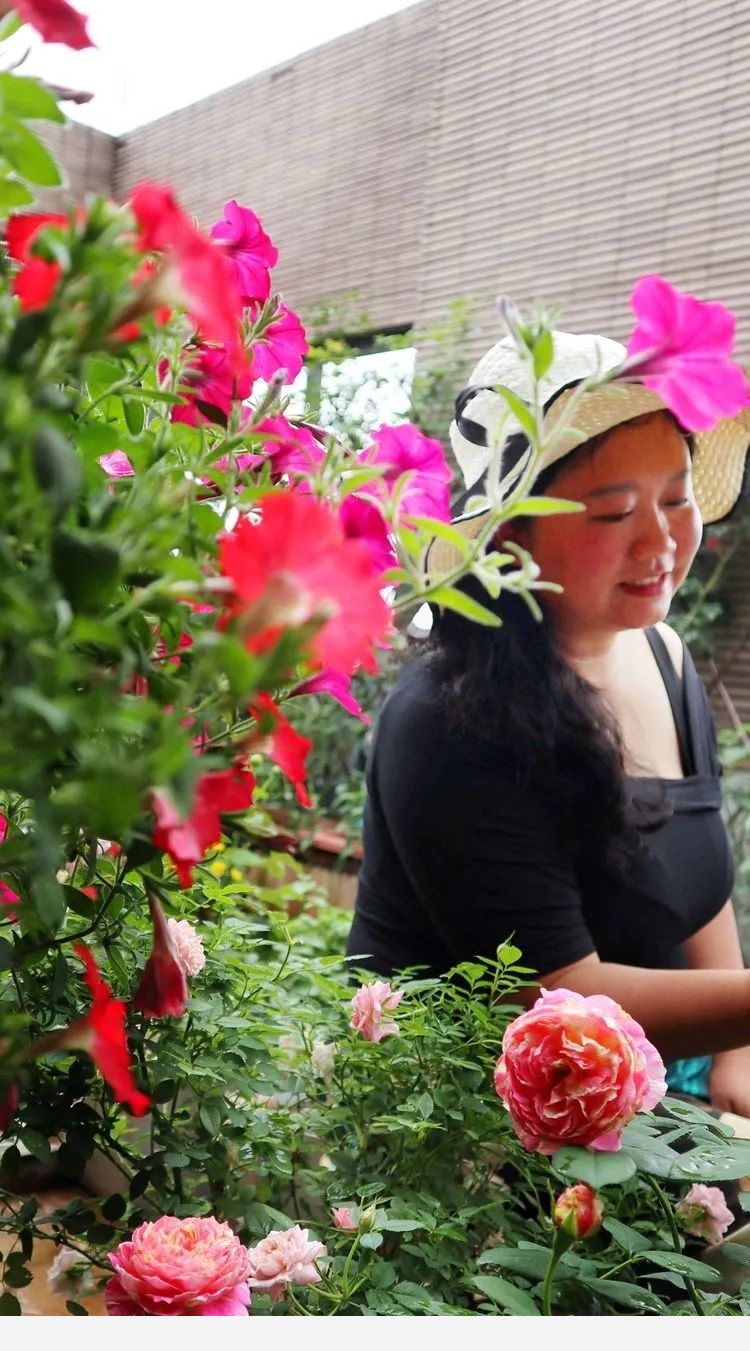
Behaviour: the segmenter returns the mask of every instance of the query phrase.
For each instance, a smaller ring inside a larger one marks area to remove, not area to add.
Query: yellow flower
[[[227,872],[227,865],[222,859],[216,859],[209,864],[209,870],[215,877],[220,878]]]
[[[232,881],[239,881],[243,880],[243,874],[241,870],[235,866],[230,869],[230,877]]]

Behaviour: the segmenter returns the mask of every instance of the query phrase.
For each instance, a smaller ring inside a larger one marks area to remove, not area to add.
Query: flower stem
[[[658,1201],[668,1225],[676,1253],[681,1254],[682,1250],[679,1233],[671,1205],[664,1191],[654,1178],[647,1173],[642,1174]],[[694,1282],[689,1276],[683,1275],[686,1289],[698,1315],[705,1316],[705,1310]]]

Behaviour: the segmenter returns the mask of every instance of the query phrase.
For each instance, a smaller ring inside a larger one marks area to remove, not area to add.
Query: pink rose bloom
[[[504,1032],[502,1052],[495,1069],[495,1088],[510,1113],[516,1133],[526,1148],[550,1155],[563,1145],[589,1146],[601,1150],[619,1150],[623,1128],[640,1111],[652,1109],[666,1093],[665,1068],[657,1050],[648,1041],[642,1028],[607,996],[584,996],[564,989],[543,992],[532,1008],[515,1019]]]
[[[98,462],[108,476],[114,478],[134,476],[134,469],[126,453],[118,450],[99,456]]]
[[[412,424],[407,423],[396,426],[382,425],[373,432],[373,445],[367,447],[360,458],[364,464],[375,464],[386,467],[385,476],[372,486],[372,491],[391,490],[402,474],[409,472],[410,480],[400,499],[400,515],[424,516],[450,523],[451,516],[449,487],[452,479],[452,472],[446,461],[442,445],[438,440],[427,437]]]
[[[631,306],[636,317],[636,326],[627,346],[627,358],[621,378],[635,379],[656,393],[684,428],[691,431],[708,431],[722,418],[731,418],[750,403],[748,384],[741,366],[731,359],[735,332],[735,316],[719,303],[703,302],[673,287],[662,277],[650,275],[639,279],[631,296]]]
[[[281,302],[273,321],[253,344],[252,357],[254,373],[268,382],[280,369],[285,370],[288,382],[293,381],[301,370],[308,347],[305,330],[298,316]]]
[[[365,1040],[377,1043],[387,1036],[400,1033],[397,1024],[392,1021],[383,1021],[384,1014],[394,1011],[403,997],[403,991],[393,991],[389,983],[381,981],[377,981],[361,986],[351,1001],[352,1013],[349,1025],[355,1030],[360,1032]]]
[[[192,977],[198,974],[205,965],[206,957],[202,942],[195,929],[187,920],[177,920],[170,916],[167,921],[167,927],[175,946],[177,954],[183,965],[187,975]]]
[[[110,1258],[116,1274],[107,1284],[104,1291],[107,1313],[112,1316],[246,1316],[250,1300],[247,1278],[250,1264],[247,1250],[227,1224],[218,1222],[214,1217],[181,1219],[163,1215],[158,1220],[141,1224]]]
[[[251,1290],[268,1293],[273,1302],[283,1297],[287,1285],[292,1284],[304,1286],[319,1282],[322,1276],[313,1264],[327,1252],[323,1244],[309,1241],[307,1230],[295,1225],[287,1230],[271,1232],[254,1247],[248,1250],[250,1266],[248,1280]]]
[[[262,228],[260,220],[252,210],[241,206],[233,199],[225,204],[223,217],[211,227],[210,236],[223,242],[233,270],[237,289],[245,306],[257,302],[264,302],[270,297],[270,279],[269,270],[278,262],[278,251]]]
[[[712,1244],[718,1243],[734,1221],[734,1216],[726,1204],[725,1196],[721,1188],[697,1183],[692,1185],[684,1197],[675,1208],[676,1217],[686,1233],[705,1239]]]
[[[358,1222],[354,1219],[351,1208],[347,1206],[333,1208],[331,1213],[334,1225],[337,1228],[344,1231],[356,1231],[358,1228]]]
[[[371,502],[353,493],[343,499],[338,509],[338,515],[346,538],[359,539],[364,545],[371,559],[373,571],[378,575],[397,565],[398,559],[389,535],[387,523],[378,507]]]

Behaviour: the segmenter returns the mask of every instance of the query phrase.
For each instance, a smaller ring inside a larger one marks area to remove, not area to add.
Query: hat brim
[[[636,383],[613,383],[608,386],[576,395],[575,389],[564,390],[549,407],[545,415],[544,430],[553,437],[549,452],[540,460],[538,473],[542,472],[567,455],[584,442],[634,418],[658,411],[669,411],[657,394]],[[726,518],[736,505],[742,492],[748,448],[750,444],[750,409],[744,409],[734,418],[720,421],[710,432],[693,433],[692,475],[694,496],[704,524],[714,524]],[[490,458],[490,450],[467,441],[454,421],[449,432],[458,463],[472,468],[466,476],[474,495],[480,494]],[[428,575],[436,578],[455,568],[460,560],[459,552],[442,539],[436,539],[429,550]],[[501,396],[483,392],[466,410],[470,417],[491,426],[491,419],[497,420],[503,403]],[[474,513],[457,519],[452,524],[468,539],[475,539],[486,519],[486,513]],[[564,429],[554,438],[554,429],[559,426]],[[572,414],[566,412],[575,398]]]

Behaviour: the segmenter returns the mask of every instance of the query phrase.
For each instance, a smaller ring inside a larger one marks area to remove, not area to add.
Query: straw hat
[[[627,350],[619,343],[602,336],[553,331],[554,357],[551,367],[539,383],[539,396],[544,405],[544,427],[549,430],[571,419],[572,429],[562,434],[539,464],[538,474],[571,452],[577,445],[635,417],[666,408],[660,396],[638,383],[613,383],[577,396],[574,388],[584,379],[603,376],[623,362]],[[469,385],[456,399],[456,416],[450,427],[451,444],[469,496],[482,493],[491,453],[487,443],[495,439],[503,418],[503,434],[506,439],[522,430],[516,418],[509,416],[506,402],[494,389],[502,384],[528,403],[532,394],[528,370],[521,362],[513,339],[505,338],[489,350],[473,369]],[[719,422],[710,432],[694,433],[692,464],[694,495],[705,524],[721,521],[735,507],[742,488],[746,454],[750,440],[750,409],[745,409],[735,418]],[[438,576],[457,564],[457,554],[450,545],[439,539],[430,548],[429,571]],[[454,523],[469,539],[478,533],[483,523],[484,514],[459,514]],[[571,416],[567,411],[574,396],[577,400]]]

